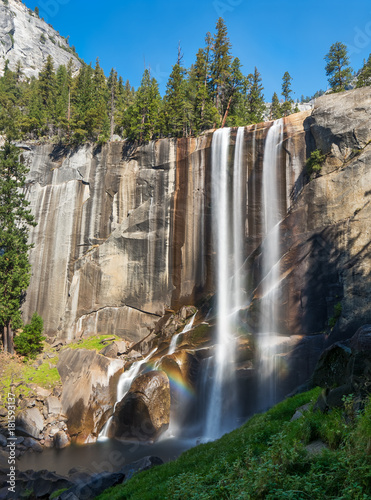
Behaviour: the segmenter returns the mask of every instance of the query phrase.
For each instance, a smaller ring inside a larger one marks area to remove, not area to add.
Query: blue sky
[[[340,41],[347,44],[351,53],[351,66],[358,70],[371,51],[371,4],[369,0],[355,0],[351,2],[343,0],[312,0],[308,2],[301,0],[192,0],[185,1],[171,0],[111,0],[106,2],[98,0],[25,0],[26,5],[33,9],[38,5],[41,15],[63,35],[70,35],[70,45],[75,45],[78,53],[87,62],[94,62],[98,56],[107,75],[113,66],[122,77],[136,87],[139,85],[145,64],[151,66],[152,74],[159,80],[161,93],[165,92],[167,79],[176,60],[179,39],[184,53],[184,66],[189,67],[194,61],[197,50],[204,45],[205,34],[209,31],[214,34],[217,17],[221,16],[225,19],[232,45],[232,53],[242,61],[244,74],[250,74],[256,65],[262,75],[266,101],[270,100],[274,91],[281,93],[282,75],[288,70],[293,78],[292,86],[296,99],[303,95],[311,95],[320,88],[327,89],[324,57],[333,42]]]

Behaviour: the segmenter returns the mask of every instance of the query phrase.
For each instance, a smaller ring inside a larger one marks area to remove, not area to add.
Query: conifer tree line
[[[37,78],[25,79],[20,64],[11,72],[6,61],[3,76],[0,80],[0,132],[11,138],[38,139],[45,138],[68,144],[77,144],[89,141],[104,143],[116,136],[140,143],[162,137],[185,137],[196,136],[206,130],[228,126],[236,127],[261,122],[264,118],[277,119],[300,110],[293,100],[291,86],[292,78],[288,72],[284,72],[281,92],[273,94],[270,109],[266,109],[261,76],[257,68],[245,77],[239,59],[232,56],[230,43],[225,22],[221,18],[217,21],[215,35],[207,33],[204,47],[198,50],[194,64],[187,70],[183,65],[183,56],[180,48],[166,87],[166,94],[161,98],[158,83],[149,69],[145,69],[139,88],[135,89],[112,69],[107,78],[97,58],[95,66],[84,64],[77,74],[73,74],[72,60],[67,66],[55,67],[50,55]],[[345,46],[337,41],[326,56],[326,71],[332,91],[340,91],[346,89],[352,76]],[[358,76],[357,86],[371,85],[371,55]]]
[[[97,59],[95,66],[84,64],[77,74],[73,74],[72,61],[66,66],[55,67],[50,55],[38,78],[25,80],[20,63],[14,72],[5,64],[4,75],[0,80],[0,131],[14,138],[38,139],[44,137],[68,143],[81,143],[86,141],[105,142],[112,139],[115,134],[140,143],[161,137],[184,137],[195,136],[211,128],[246,125],[263,121],[265,109],[262,80],[257,67],[252,73],[244,76],[239,58],[232,58],[231,45],[224,20],[220,18],[217,23],[215,36],[207,33],[204,47],[198,50],[194,64],[188,69],[183,66],[180,48],[166,87],[165,96],[161,97],[157,80],[152,77],[150,69],[145,69],[139,88],[135,91],[129,82],[122,79],[113,68],[107,78]]]

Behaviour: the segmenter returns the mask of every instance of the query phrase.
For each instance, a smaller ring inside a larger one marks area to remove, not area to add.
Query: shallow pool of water
[[[169,438],[152,444],[134,443],[122,442],[115,440],[109,440],[102,442],[98,442],[94,444],[81,446],[73,445],[63,450],[48,449],[41,453],[27,453],[19,459],[17,468],[22,471],[31,470],[37,471],[42,470],[54,471],[62,475],[67,475],[70,470],[74,468],[92,473],[96,473],[104,471],[113,472],[118,470],[123,466],[150,455],[159,457],[165,462],[176,459],[180,454],[196,445],[199,441],[195,438],[191,439],[185,439]]]

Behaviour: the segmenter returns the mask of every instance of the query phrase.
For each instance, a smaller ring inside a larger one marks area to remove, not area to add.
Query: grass
[[[1,353],[0,366],[0,397],[6,398],[11,386],[16,386],[15,393],[17,397],[20,395],[26,397],[31,393],[31,389],[27,385],[33,384],[48,389],[52,389],[61,383],[60,377],[56,366],[59,359],[59,353],[48,344],[44,342],[44,348],[42,353],[33,360],[25,360],[16,356],[8,356]],[[99,335],[101,336],[83,339],[65,346],[61,349],[84,349],[100,351],[104,347],[103,340],[115,337],[111,335]],[[40,366],[35,366],[36,360],[42,360]],[[50,357],[43,359],[44,353],[48,353]]]
[[[99,336],[94,336],[84,339],[78,341],[67,345],[64,349],[83,349],[94,350],[101,351],[105,345],[102,341],[109,339],[114,339],[119,340],[119,338],[113,335],[101,335]]]
[[[340,409],[324,414],[310,409],[298,420],[289,422],[297,407],[317,399],[320,389],[315,389],[309,392],[295,396],[279,404],[266,413],[255,416],[240,428],[215,442],[201,445],[186,452],[175,461],[136,475],[128,483],[110,489],[98,497],[99,500],[169,500],[248,499],[257,500],[262,499],[321,500],[325,499],[362,500],[371,498],[371,405],[369,401],[363,414],[348,414]],[[329,448],[318,455],[310,455],[305,448],[308,443],[320,438]]]

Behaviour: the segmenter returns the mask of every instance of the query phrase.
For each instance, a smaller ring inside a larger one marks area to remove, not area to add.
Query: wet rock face
[[[110,411],[116,401],[116,387],[118,378],[124,367],[124,361],[117,359],[113,360],[98,354],[94,351],[66,349],[60,353],[58,368],[63,384],[62,403],[62,411],[68,419],[68,431],[73,441],[81,444],[96,441],[103,424],[107,419],[105,414]],[[64,436],[57,436],[56,444],[63,447],[65,443]]]
[[[44,21],[38,18],[35,13],[31,11],[19,0],[8,0],[7,5],[3,2],[0,3],[0,77],[3,73],[5,60],[9,60],[10,69],[14,71],[19,60],[22,66],[22,72],[28,77],[37,76],[39,72],[45,64],[48,54],[52,56],[56,68],[61,65],[67,65],[70,59],[72,59],[74,70],[80,68],[81,64],[78,60],[72,53],[68,51],[69,46],[66,40],[62,37],[50,26]],[[40,3],[40,17],[45,15]]]
[[[142,441],[151,441],[157,439],[168,427],[170,419],[170,386],[168,377],[163,371],[154,371],[139,376],[133,383],[130,390],[120,403],[117,404],[110,428],[111,437],[123,439],[134,439]]]

